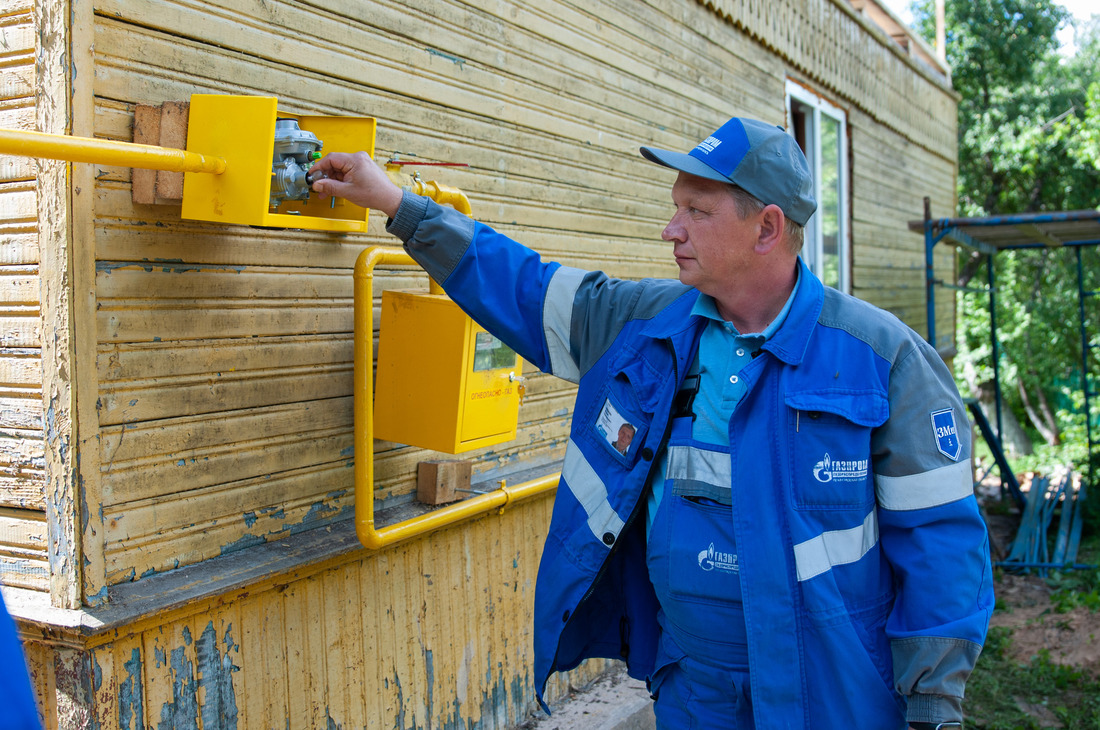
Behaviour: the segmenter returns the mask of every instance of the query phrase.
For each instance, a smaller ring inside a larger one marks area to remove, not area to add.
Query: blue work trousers
[[[753,728],[753,712],[749,687],[749,676],[747,672],[712,667],[684,656],[678,661],[658,669],[650,683],[651,692],[655,701],[654,708],[658,730],[749,730]]]

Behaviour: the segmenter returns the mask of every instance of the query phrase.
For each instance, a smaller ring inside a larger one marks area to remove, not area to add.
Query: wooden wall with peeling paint
[[[4,584],[39,590],[49,590],[49,572],[46,558],[45,463],[43,432],[40,291],[34,160],[23,158],[4,158],[0,164],[0,362],[0,576]],[[25,129],[35,128],[35,27],[30,0],[13,4],[0,19],[0,127]]]
[[[141,727],[183,717],[186,727],[218,727],[233,715],[242,727],[323,726],[329,716],[341,727],[435,726],[508,727],[530,700],[530,590],[549,510],[542,501],[380,553],[325,545],[348,540],[352,505],[351,266],[364,245],[393,244],[375,215],[365,236],[182,222],[178,206],[133,204],[128,168],[1,159],[0,184],[0,580],[31,642],[29,652],[47,713],[60,726]],[[428,0],[0,0],[0,125],[130,141],[135,105],[187,100],[192,93],[273,94],[287,112],[376,116],[378,151],[470,164],[437,175],[470,195],[475,217],[567,264],[633,278],[676,274],[661,237],[672,177],[638,157],[640,144],[685,150],[734,113],[784,124],[784,87],[789,78],[814,89],[848,112],[854,292],[924,329],[924,243],[905,229],[928,194],[936,211],[954,208],[955,100],[947,82],[908,57],[845,0],[613,0],[548,2]],[[532,370],[517,440],[474,453],[475,480],[494,480],[527,470],[552,470],[565,448],[573,389]],[[376,442],[376,499],[381,508],[399,508],[415,495],[415,465],[437,455],[394,443]],[[427,285],[423,275],[379,272],[375,290]],[[280,546],[301,558],[293,566],[262,551]],[[953,311],[942,307],[936,331],[953,334]],[[945,251],[936,266],[948,273],[954,262]],[[293,552],[320,539],[314,555]]]
[[[37,688],[56,697],[87,692],[89,702],[48,727],[147,728],[412,728],[511,728],[524,719],[533,697],[531,642],[532,598],[539,551],[553,501],[545,497],[522,509],[510,510],[379,553],[353,551],[152,615],[140,616],[140,606],[156,599],[158,589],[126,593],[110,608],[91,612],[103,623],[79,650],[42,640],[28,644],[31,673]],[[571,675],[576,684],[590,679],[606,665],[598,661]],[[550,686],[550,696],[561,696],[570,680],[558,677]],[[97,678],[82,690],[80,676]]]

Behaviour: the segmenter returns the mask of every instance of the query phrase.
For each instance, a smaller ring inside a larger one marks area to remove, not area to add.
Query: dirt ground
[[[1014,659],[1024,664],[1044,649],[1048,650],[1051,662],[1078,668],[1096,678],[1100,677],[1100,613],[1092,612],[1086,607],[1078,607],[1067,613],[1055,613],[1050,599],[1051,590],[1039,577],[1004,574],[996,587],[996,595],[1005,608],[994,613],[991,626],[1008,627],[1013,630],[1012,654]]]
[[[1016,575],[1003,572],[994,590],[1000,610],[996,611],[990,626],[1011,628],[1013,632],[1013,658],[1023,663],[1038,655],[1042,649],[1048,650],[1051,662],[1077,668],[1086,672],[1095,678],[1100,678],[1100,612],[1092,612],[1086,607],[1077,607],[1067,613],[1056,613],[1051,598],[1052,590],[1038,575]],[[986,514],[995,553],[1009,546],[1019,522],[1019,515],[1003,516]]]

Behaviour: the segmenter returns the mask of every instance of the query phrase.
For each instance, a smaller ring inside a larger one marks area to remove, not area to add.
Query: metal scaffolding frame
[[[987,256],[989,306],[991,318],[991,343],[993,362],[996,430],[978,424],[997,461],[1002,477],[1011,487],[1018,502],[1022,500],[1016,478],[1003,455],[1002,407],[998,343],[996,327],[996,292],[994,284],[994,258],[997,253],[1008,250],[1055,248],[1072,248],[1076,254],[1079,322],[1081,338],[1081,369],[1089,463],[1089,484],[1093,483],[1093,453],[1097,443],[1091,420],[1092,398],[1100,394],[1089,387],[1088,352],[1100,344],[1091,342],[1087,330],[1085,301],[1100,291],[1085,291],[1081,248],[1100,245],[1100,210],[1090,210],[993,216],[981,218],[932,218],[929,199],[924,199],[924,220],[909,222],[910,230],[924,235],[925,251],[928,342],[935,344],[935,296],[937,288],[958,289],[934,276],[933,254],[935,246],[941,242],[973,249]],[[976,420],[985,418],[974,403],[971,408]]]
[[[1100,393],[1091,388],[1089,372],[1089,351],[1100,346],[1090,338],[1085,304],[1088,298],[1100,295],[1100,291],[1085,289],[1082,249],[1100,245],[1100,211],[1092,210],[1008,215],[979,218],[932,218],[929,198],[924,198],[924,220],[910,222],[909,229],[924,235],[925,249],[928,341],[934,345],[936,340],[935,298],[937,288],[960,289],[935,278],[933,254],[936,244],[943,242],[976,250],[986,256],[988,305],[990,314],[990,339],[994,374],[995,432],[976,400],[969,400],[967,405],[1000,470],[1002,483],[1007,486],[1022,513],[1021,525],[1009,555],[996,565],[1016,570],[1038,569],[1042,575],[1049,569],[1094,568],[1075,563],[1082,524],[1082,504],[1085,498],[1085,485],[1095,486],[1094,453],[1097,446],[1092,420],[1092,399]],[[1069,476],[1052,491],[1048,479],[1033,480],[1026,498],[1004,454],[999,351],[997,331],[994,258],[1002,250],[1072,248],[1076,259],[1080,352],[1081,383],[1088,458],[1088,480],[1071,493]],[[1047,551],[1052,514],[1061,499],[1063,503],[1052,554]],[[1100,330],[1099,321],[1093,325]]]

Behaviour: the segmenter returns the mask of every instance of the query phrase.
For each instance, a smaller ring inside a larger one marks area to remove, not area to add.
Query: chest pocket
[[[652,419],[667,380],[671,377],[671,373],[663,372],[634,348],[623,347],[610,363],[606,385],[601,394],[594,402],[589,413],[589,433],[617,463],[628,468],[635,464],[644,446]]]
[[[878,390],[851,391],[810,390],[787,393],[784,397],[787,409],[793,496],[796,508],[835,509],[868,508],[874,504],[874,489],[871,459],[871,438],[873,429],[885,423],[889,415],[889,404],[885,393]]]

